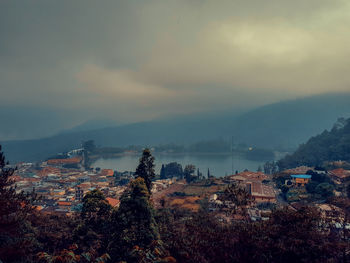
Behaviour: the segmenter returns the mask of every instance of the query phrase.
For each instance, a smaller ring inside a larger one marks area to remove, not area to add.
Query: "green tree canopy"
[[[184,176],[187,182],[189,183],[195,180],[196,176],[195,177],[194,173],[196,169],[195,165],[189,164],[190,165],[186,165],[184,169]]]
[[[224,193],[221,197],[222,200],[227,201],[231,201],[234,205],[234,211],[232,212],[236,213],[237,209],[239,209],[243,212],[245,212],[245,207],[253,202],[253,199],[251,195],[245,189],[241,187],[236,184],[231,184],[225,189]]]
[[[316,186],[315,192],[320,195],[324,198],[328,198],[332,196],[333,196],[333,192],[334,188],[331,184],[327,183],[322,183]]]
[[[81,215],[84,220],[90,220],[97,221],[101,219],[101,217],[105,218],[106,216],[107,218],[111,209],[112,208],[108,202],[105,198],[103,194],[100,190],[95,189],[95,190],[89,192],[84,196],[83,201],[83,205]]]
[[[34,200],[34,194],[17,193],[12,177],[16,169],[9,168],[4,155],[1,151],[1,144],[0,146],[0,261],[7,262],[26,262],[31,257],[27,256],[33,247],[35,242],[36,242],[32,228],[29,221],[29,216],[34,208],[32,204]]]
[[[152,184],[152,180],[155,176],[154,166],[154,158],[148,148],[147,148],[143,150],[142,156],[139,161],[139,164],[137,168],[135,173],[137,177],[139,177],[143,178],[149,192],[150,194],[151,192]]]
[[[154,216],[154,210],[150,201],[150,194],[143,178],[139,177],[130,183],[129,188],[123,194],[121,198],[121,203],[119,209],[112,215],[112,223],[114,228],[114,232],[109,247],[110,254],[114,260],[124,260],[128,258],[131,250],[136,246],[146,249],[150,247],[153,241],[159,240],[158,228]]]
[[[107,201],[104,196],[102,192],[98,190],[94,190],[89,192],[84,196],[83,200],[83,204],[81,214],[81,221],[79,225],[75,228],[74,232],[74,236],[75,242],[79,244],[79,248],[80,247],[86,250],[92,248],[100,251],[104,251],[108,244],[108,239],[110,235],[110,216],[112,208]]]

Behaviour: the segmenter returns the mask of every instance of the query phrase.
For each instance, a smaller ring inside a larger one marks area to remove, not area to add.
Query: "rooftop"
[[[307,179],[311,179],[311,175],[302,174],[299,174],[295,175],[291,175],[291,177],[296,178]]]

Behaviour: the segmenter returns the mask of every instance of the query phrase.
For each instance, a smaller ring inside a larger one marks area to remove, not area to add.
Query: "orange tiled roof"
[[[60,206],[70,206],[73,204],[71,202],[61,201],[60,200],[57,204]]]
[[[350,177],[350,170],[346,170],[342,168],[340,168],[330,171],[331,175],[332,175],[341,179],[343,179],[349,177]]]
[[[268,178],[268,176],[262,172],[255,172],[249,171],[245,171],[234,175],[229,176],[233,179],[235,179],[235,177],[240,178],[244,178],[254,180],[263,180]]]
[[[10,177],[12,180],[17,182],[22,180],[22,177],[17,175],[12,175],[14,176]]]
[[[106,198],[106,199],[111,206],[114,207],[118,206],[120,204],[120,200],[109,197]]]
[[[103,176],[113,176],[114,175],[114,171],[111,169],[102,169],[101,174]]]
[[[51,173],[54,174],[60,174],[60,170],[59,168],[51,167],[45,167],[45,168],[39,171],[37,175],[40,177],[45,177],[49,174]]]
[[[51,165],[64,164],[69,164],[80,163],[81,159],[81,157],[72,157],[74,158],[60,159],[52,159],[47,161],[47,164]]]

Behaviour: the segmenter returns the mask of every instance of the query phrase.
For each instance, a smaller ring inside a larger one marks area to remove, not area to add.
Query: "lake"
[[[183,167],[188,164],[193,164],[206,176],[209,167],[211,175],[219,177],[232,174],[232,159],[230,155],[203,154],[199,155],[185,154],[181,155],[159,154],[160,155],[154,154],[156,167],[155,168],[156,173],[159,174],[162,164],[166,164],[172,162],[180,163]],[[139,156],[133,155],[127,155],[118,157],[110,159],[97,159],[92,165],[94,168],[99,167],[103,169],[112,169],[119,172],[128,171],[135,171],[136,168],[139,162]],[[236,155],[233,159],[233,169],[234,171],[238,170],[240,172],[246,169],[253,171],[257,170],[259,166],[263,167],[264,161],[252,161]]]

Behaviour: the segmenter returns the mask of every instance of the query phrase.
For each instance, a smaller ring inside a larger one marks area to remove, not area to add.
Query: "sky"
[[[0,0],[0,104],[2,108],[18,109],[16,117],[19,121],[27,112],[36,112],[39,128],[49,119],[56,121],[47,126],[52,132],[62,128],[67,128],[90,119],[112,119],[119,123],[128,123],[182,114],[248,108],[284,100],[324,93],[350,91],[350,61],[350,2],[346,0],[222,0],[218,1],[206,0],[176,0],[141,1],[131,0],[118,1],[68,0],[53,1],[43,0]]]

